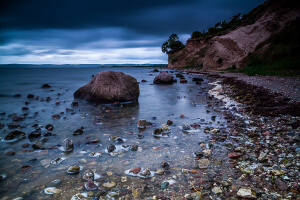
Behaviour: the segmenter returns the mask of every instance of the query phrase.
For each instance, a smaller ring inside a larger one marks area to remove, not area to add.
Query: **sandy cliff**
[[[281,10],[267,9],[260,18],[250,25],[240,26],[224,35],[212,37],[211,39],[189,39],[186,44],[186,46],[183,50],[168,55],[168,68],[186,67],[184,66],[193,67],[203,67],[203,69],[225,69],[233,66],[240,68],[243,64],[243,59],[258,46],[257,45],[269,38],[271,34],[279,31],[285,27],[290,22],[294,20],[298,17],[300,17],[300,13],[298,8],[293,8],[286,10]]]

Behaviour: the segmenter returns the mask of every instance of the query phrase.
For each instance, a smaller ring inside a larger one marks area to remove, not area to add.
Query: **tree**
[[[163,53],[167,53],[167,54],[169,53],[178,51],[184,48],[185,47],[181,41],[179,41],[179,36],[178,38],[177,34],[174,34],[170,35],[168,40],[164,43],[162,44],[161,48]]]
[[[201,38],[203,35],[204,34],[199,31],[194,31],[191,36],[192,39],[199,38]]]

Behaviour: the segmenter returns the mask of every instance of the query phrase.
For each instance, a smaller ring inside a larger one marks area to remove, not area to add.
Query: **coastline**
[[[3,165],[2,172],[6,176],[2,176],[3,182],[8,187],[17,181],[18,191],[24,191],[24,198],[48,198],[44,187],[58,178],[63,183],[57,186],[53,199],[83,195],[103,199],[114,197],[122,199],[130,198],[149,199],[236,199],[241,198],[264,199],[280,198],[295,199],[300,190],[299,183],[299,116],[280,115],[276,116],[266,116],[249,112],[248,107],[244,102],[239,103],[238,95],[233,92],[232,86],[225,84],[223,74],[194,71],[193,76],[184,72],[170,71],[179,81],[171,85],[153,85],[152,80],[157,73],[146,69],[142,72],[137,71],[135,75],[139,81],[146,78],[147,82],[141,82],[142,91],[147,92],[137,106],[91,105],[81,102],[76,106],[72,106],[74,86],[73,77],[83,76],[82,72],[73,70],[74,76],[69,77],[70,82],[58,85],[59,79],[48,89],[39,88],[44,79],[38,84],[34,84],[28,88],[38,87],[34,93],[41,98],[27,100],[25,95],[13,100],[21,102],[15,109],[23,119],[19,123],[25,127],[20,129],[27,133],[38,128],[41,133],[46,131],[46,124],[51,123],[53,127],[53,136],[37,138],[31,141],[26,139],[11,146],[6,146],[3,151],[13,147],[15,155],[2,157],[2,163],[8,160],[13,163]],[[93,170],[102,177],[94,179],[99,188],[90,192],[86,187],[86,180],[81,177],[86,170]],[[59,142],[66,137],[73,140],[75,145],[74,152],[66,154],[54,148],[60,146]],[[126,172],[138,168],[150,170],[151,174],[145,179]],[[76,162],[85,170],[71,177],[65,171]],[[45,149],[33,150],[29,147],[24,148],[22,143],[32,144],[39,139],[44,141]],[[170,128],[171,131],[157,139],[153,134],[158,127]],[[127,145],[136,146],[135,150],[121,148],[122,144],[112,140],[119,136]],[[2,200],[10,199],[10,195],[16,197],[22,195],[16,191],[15,193],[4,190]],[[2,122],[6,125],[12,120],[12,111],[2,116]],[[146,128],[139,130],[136,125],[139,119],[145,119],[148,123]],[[23,185],[18,183],[31,174],[35,173],[35,179]],[[65,160],[57,165],[49,164],[52,159],[57,159],[58,155]],[[19,174],[20,168],[12,168],[13,164],[22,167],[31,165],[30,169]],[[96,69],[85,70],[84,78],[89,79]],[[111,155],[106,152],[111,143],[118,149]],[[24,99],[29,102],[27,111],[20,111]],[[80,127],[84,127],[82,135],[73,135]],[[60,119],[50,118],[57,113],[61,115]],[[192,79],[196,77],[204,80],[197,83]],[[46,102],[41,99],[47,96],[52,97]],[[36,116],[32,115],[37,107],[39,112]],[[36,163],[27,163],[27,161],[38,159]],[[51,176],[44,177],[42,173],[51,173]],[[11,131],[3,127],[3,134]],[[17,174],[19,180],[10,179]],[[112,180],[114,184],[110,187],[106,187]],[[157,103],[152,97],[155,91]],[[180,78],[184,78],[186,82],[181,83]],[[251,192],[251,196],[247,196],[245,192]],[[239,86],[240,82],[232,82]],[[13,151],[5,151],[7,155]],[[65,75],[60,78],[65,81]],[[14,97],[3,97],[8,99]]]
[[[212,136],[217,141],[226,138],[234,138],[233,142],[225,144],[229,153],[228,157],[232,159],[231,164],[232,169],[238,173],[239,179],[244,182],[240,186],[251,195],[242,196],[240,190],[236,193],[240,197],[254,199],[267,199],[271,198],[296,199],[300,188],[299,184],[300,147],[299,149],[300,117],[299,111],[300,105],[298,88],[300,80],[300,77],[274,77],[258,76],[252,77],[242,74],[227,73],[215,72],[204,72],[196,70],[183,70],[182,73],[193,74],[200,74],[209,77],[215,77],[216,81],[212,83],[215,87],[210,90],[209,94],[218,101],[221,106],[221,111],[226,117],[229,129],[226,133]],[[242,95],[249,96],[248,101]]]

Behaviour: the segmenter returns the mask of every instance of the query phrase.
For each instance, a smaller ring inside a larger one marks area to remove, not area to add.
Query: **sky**
[[[176,33],[184,44],[194,30],[202,31],[224,20],[229,21],[230,17],[238,13],[247,13],[252,9],[263,2],[263,0],[104,0],[0,0],[0,64],[9,64],[13,63],[22,64],[162,64],[167,63],[167,55],[161,52],[161,46],[172,33]]]

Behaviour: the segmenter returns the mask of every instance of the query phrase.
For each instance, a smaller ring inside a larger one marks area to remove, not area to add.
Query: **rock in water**
[[[96,185],[94,181],[91,179],[89,179],[85,184],[85,186],[86,190],[90,191],[93,190],[97,190],[98,189],[98,185]]]
[[[63,139],[62,146],[62,150],[65,152],[73,151],[74,147],[74,145],[73,141],[67,138],[64,140]]]
[[[22,139],[26,137],[26,134],[23,132],[16,130],[15,131],[11,131],[9,134],[4,137],[4,140],[12,140],[17,138],[18,139]]]
[[[112,152],[116,149],[115,145],[109,144],[107,148],[108,153]]]
[[[136,79],[122,72],[112,71],[103,71],[94,76],[90,82],[84,86],[78,89],[74,94],[74,98],[81,98],[91,102],[103,103],[124,102],[134,101],[138,101],[139,93],[139,85]]]
[[[140,128],[145,128],[147,124],[147,121],[144,119],[139,119],[138,122],[137,127]]]
[[[44,147],[44,145],[42,141],[38,140],[33,144],[32,145],[33,149],[43,149]]]
[[[174,79],[173,75],[172,75],[167,72],[162,72],[154,78],[153,83],[156,84],[169,84],[173,83],[173,79]]]
[[[44,84],[40,87],[43,88],[50,88],[52,87],[48,84]]]
[[[90,180],[94,180],[94,172],[91,170],[86,170],[83,175],[83,179],[87,180],[92,179]]]
[[[80,166],[76,165],[72,165],[72,166],[68,168],[67,173],[72,174],[74,174],[79,173],[82,168]]]
[[[141,167],[136,167],[132,169],[128,172],[130,173],[137,174],[141,171]]]

